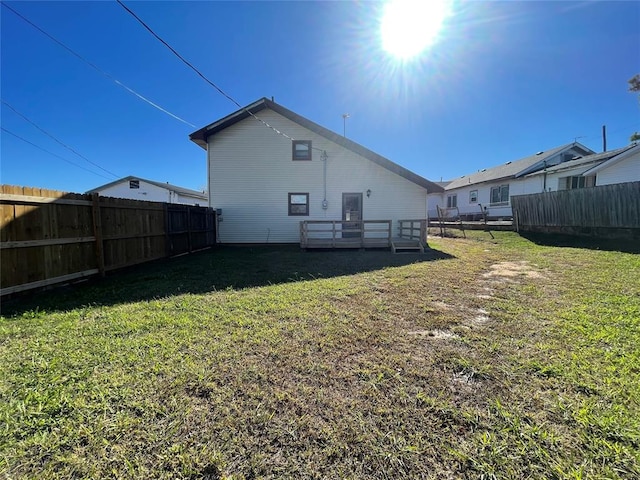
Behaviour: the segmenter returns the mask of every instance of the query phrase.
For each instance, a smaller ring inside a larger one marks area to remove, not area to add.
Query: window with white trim
[[[590,176],[577,176],[565,177],[565,189],[571,189],[586,188],[595,186],[595,174]]]
[[[452,194],[447,196],[447,208],[453,208],[457,207],[457,194]]]
[[[502,185],[491,188],[490,201],[491,205],[508,204],[509,200],[509,186],[508,184]]]
[[[474,204],[477,203],[478,197],[478,190],[471,190],[469,196],[469,202],[470,204]]]

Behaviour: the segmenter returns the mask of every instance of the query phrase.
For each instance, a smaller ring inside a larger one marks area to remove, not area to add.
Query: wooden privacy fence
[[[204,207],[150,202],[61,192],[43,189],[0,185],[0,296],[13,293],[71,281],[94,275],[103,275],[109,271],[212,246],[215,244],[215,210]]]
[[[640,181],[627,183],[518,196],[511,197],[515,228],[519,231],[528,231],[615,236],[622,234],[638,235],[640,228]]]

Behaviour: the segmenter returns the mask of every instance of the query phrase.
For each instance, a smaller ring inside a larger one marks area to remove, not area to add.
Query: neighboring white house
[[[444,192],[429,194],[429,218],[437,217],[436,206],[448,208],[457,207],[461,216],[481,216],[483,208],[490,218],[512,217],[510,197],[516,195],[539,193],[543,191],[543,186],[526,178],[528,174],[566,162],[570,161],[575,158],[595,153],[587,147],[576,142],[545,151],[541,151],[533,155],[498,166],[482,170],[453,180],[444,187]]]
[[[263,98],[191,134],[190,139],[207,151],[209,205],[221,210],[218,234],[221,243],[296,243],[300,241],[300,220],[393,220],[393,236],[397,235],[398,219],[426,219],[427,192],[442,192],[442,187],[359,145],[267,99]],[[248,111],[257,116],[259,120],[251,116]]]
[[[595,175],[596,179],[596,186],[630,182],[640,181],[640,144],[635,144],[626,148],[615,156],[583,173],[584,176]]]
[[[133,176],[128,176],[115,181],[95,188],[86,193],[98,193],[102,196],[177,204],[197,205],[206,206],[208,202],[208,195],[205,193],[180,187],[167,183],[158,182]]]
[[[590,187],[615,183],[621,183],[640,180],[640,145],[630,145],[619,149],[589,155],[563,163],[526,175],[524,180],[528,185],[526,189],[531,193],[539,193],[545,191],[552,191]]]

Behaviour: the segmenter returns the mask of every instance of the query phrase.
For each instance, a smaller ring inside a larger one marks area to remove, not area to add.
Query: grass
[[[511,233],[497,233],[495,241],[481,231],[466,239],[431,239],[434,255],[392,255],[386,252],[302,252],[289,247],[222,249],[147,266],[91,284],[4,304],[0,329],[0,473],[8,478],[227,478],[494,478],[623,479],[640,477],[640,257],[631,253],[540,245]]]

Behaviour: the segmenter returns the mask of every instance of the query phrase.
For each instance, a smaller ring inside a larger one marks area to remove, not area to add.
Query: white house
[[[509,198],[513,195],[520,195],[534,193],[539,193],[544,190],[537,183],[526,178],[528,174],[566,162],[575,158],[595,153],[587,147],[577,142],[549,149],[524,158],[486,169],[454,179],[444,187],[444,192],[429,194],[429,215],[431,219],[437,217],[436,206],[447,208],[457,207],[461,216],[472,217],[481,217],[484,208],[486,214],[491,218],[512,217],[512,212]]]
[[[540,193],[546,191],[552,191],[590,187],[615,183],[622,183],[640,180],[640,146],[634,144],[618,149],[585,156],[528,174],[523,178],[527,185],[526,190],[530,193]]]
[[[630,182],[640,181],[640,144],[634,144],[627,147],[615,156],[595,166],[582,174],[586,176],[595,175],[596,186]]]
[[[191,134],[190,139],[207,151],[209,205],[221,210],[218,234],[220,243],[296,243],[300,241],[300,220],[392,220],[393,232],[397,232],[397,221],[403,219],[426,219],[427,192],[442,192],[442,187],[363,147],[267,99],[263,98]]]
[[[113,182],[100,186],[88,191],[87,193],[98,193],[102,196],[169,203],[206,206],[208,202],[208,196],[206,193],[180,187],[167,183],[158,182],[133,176],[128,176]]]

